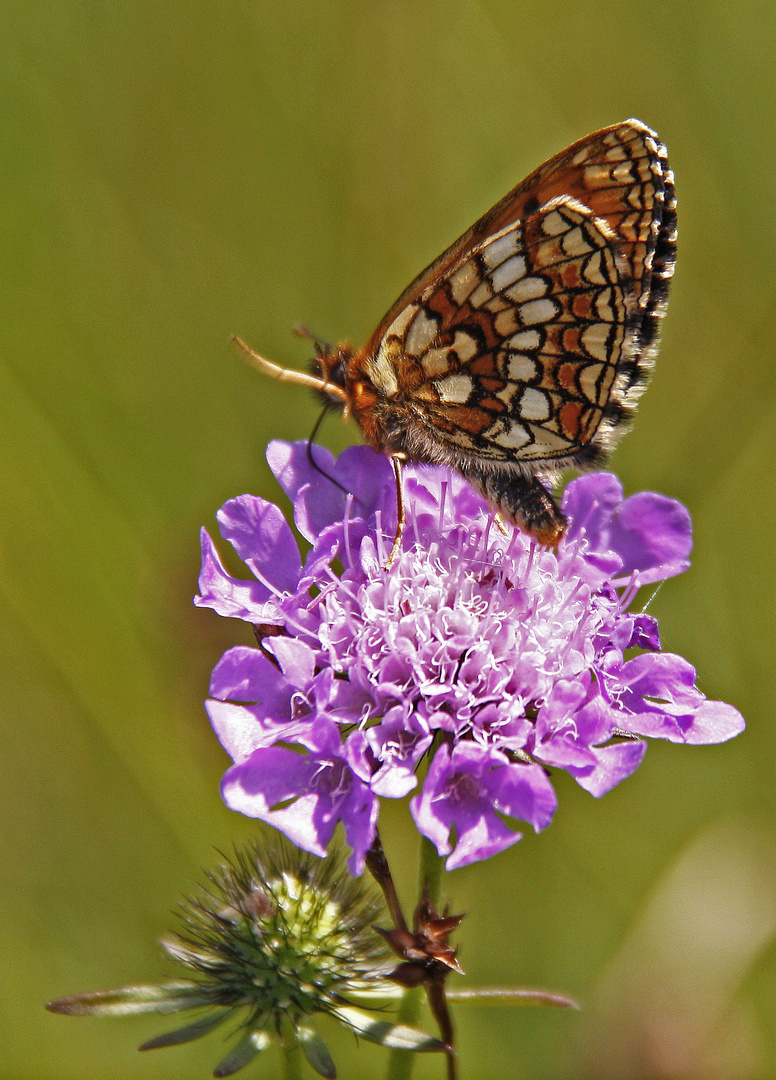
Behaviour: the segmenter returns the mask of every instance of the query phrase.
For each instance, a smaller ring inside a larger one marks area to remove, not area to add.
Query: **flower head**
[[[528,822],[537,832],[551,822],[557,800],[545,767],[565,769],[590,793],[599,797],[635,770],[645,753],[644,735],[691,743],[721,742],[743,730],[743,719],[733,707],[704,698],[689,662],[661,651],[657,623],[651,616],[630,610],[640,587],[684,571],[691,546],[691,520],[681,504],[653,492],[625,498],[616,477],[602,472],[571,481],[562,501],[570,529],[556,551],[543,548],[518,530],[501,530],[487,505],[461,478],[440,467],[407,467],[404,493],[408,522],[400,551],[390,569],[385,568],[396,519],[392,471],[386,459],[365,447],[349,448],[335,461],[324,449],[307,445],[275,443],[268,448],[268,463],[293,503],[296,528],[311,546],[303,562],[290,526],[274,504],[248,494],[227,502],[217,516],[221,530],[253,575],[248,581],[229,576],[205,532],[198,604],[253,624],[259,645],[228,650],[213,672],[207,709],[214,729],[234,763],[223,778],[223,797],[230,807],[273,824],[304,849],[322,856],[340,820],[352,852],[348,868],[359,875],[375,833],[380,797],[401,798],[417,788],[419,764],[429,761],[425,779],[409,804],[416,826],[447,857],[448,870],[490,856],[521,838],[503,818]]]
[[[387,945],[371,926],[383,910],[380,901],[347,875],[338,860],[320,861],[285,844],[264,851],[254,844],[208,875],[208,885],[181,905],[181,933],[162,942],[169,957],[184,967],[189,978],[156,985],[143,985],[73,996],[49,1003],[49,1010],[70,1015],[113,1016],[155,1012],[169,1014],[192,1009],[200,1010],[198,1020],[144,1042],[143,1051],[196,1040],[228,1021],[239,1021],[239,1039],[215,1069],[214,1076],[230,1076],[259,1055],[277,1035],[289,1055],[301,1047],[310,1065],[323,1077],[336,1078],[336,1069],[324,1041],[311,1025],[317,1012],[328,1014],[361,1036],[384,1046],[424,1052],[444,1050],[442,1042],[412,1028],[387,1022],[352,1006],[352,998],[383,999],[393,994],[385,980],[389,970]]]

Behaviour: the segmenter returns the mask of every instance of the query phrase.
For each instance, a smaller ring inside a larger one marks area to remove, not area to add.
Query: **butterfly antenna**
[[[326,478],[346,494],[351,494],[348,489],[321,467],[315,460],[313,454],[313,450],[314,440],[320,428],[324,418],[331,407],[328,403],[325,403],[316,421],[307,441],[307,456],[311,465],[318,473]]]
[[[334,346],[323,338],[316,334],[303,324],[299,323],[294,325],[293,330],[298,337],[312,341],[319,355],[330,353],[334,351]]]
[[[344,390],[338,386],[317,376],[312,375],[293,369],[283,367],[259,355],[237,336],[231,338],[233,344],[242,354],[249,363],[263,374],[279,381],[287,381],[308,387],[317,391],[322,391],[340,401],[346,405],[348,400]]]

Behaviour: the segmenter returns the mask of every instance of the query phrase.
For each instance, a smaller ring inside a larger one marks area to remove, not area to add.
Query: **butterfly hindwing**
[[[363,347],[318,345],[315,376],[294,376],[354,415],[368,444],[395,459],[446,465],[467,477],[501,514],[543,543],[557,546],[565,530],[565,520],[546,485],[567,464],[582,468],[601,463],[624,427],[650,372],[675,260],[676,216],[673,180],[664,146],[650,129],[635,119],[590,134],[548,160],[498,202],[406,288]],[[290,377],[285,370],[251,353],[256,365],[275,378]]]
[[[425,420],[425,429],[453,451],[496,462],[524,462],[548,468],[576,459],[612,416],[627,406],[621,373],[633,351],[636,302],[625,262],[616,249],[611,231],[582,204],[562,196],[488,239],[427,288],[417,304],[409,306],[389,328],[378,350],[379,364],[395,366],[402,389]]]
[[[655,133],[639,120],[628,120],[584,137],[545,162],[497,203],[417,277],[398,298],[368,342],[365,351],[374,354],[387,329],[406,307],[416,302],[429,284],[448,272],[451,266],[491,237],[557,197],[569,196],[586,206],[612,230],[618,250],[627,263],[641,314],[639,337],[645,346],[651,343],[664,308],[668,284],[675,264],[676,216],[673,175],[668,166],[667,152]]]

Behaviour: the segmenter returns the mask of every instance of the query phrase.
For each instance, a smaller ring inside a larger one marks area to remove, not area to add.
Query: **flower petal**
[[[210,607],[223,617],[239,618],[254,623],[276,623],[280,621],[278,606],[269,588],[260,581],[236,579],[227,573],[207,532],[201,531],[202,565],[198,583],[200,592],[194,599],[195,606]]]
[[[227,806],[250,817],[265,821],[279,829],[297,846],[323,858],[336,826],[336,821],[319,812],[319,795],[311,789],[316,770],[316,762],[310,758],[279,747],[256,749],[248,759],[230,768],[224,776],[222,783],[222,796]],[[294,800],[287,807],[282,805],[290,800]]]
[[[608,538],[609,545],[623,558],[623,575],[636,570],[641,572],[659,568],[663,569],[672,568],[672,574],[680,573],[689,565],[687,559],[692,548],[692,528],[689,514],[685,507],[677,501],[653,492],[642,492],[628,497],[612,518]]]
[[[222,746],[237,765],[245,762],[258,748],[270,746],[279,741],[285,733],[280,724],[269,722],[262,709],[209,698],[204,704],[212,726]]]
[[[569,522],[566,541],[585,535],[591,550],[608,550],[608,526],[612,516],[623,501],[623,491],[621,483],[612,473],[597,472],[575,478],[566,487],[561,502],[561,507]]]
[[[746,725],[742,714],[731,705],[715,700],[705,700],[696,711],[692,725],[686,732],[684,741],[690,744],[714,744],[727,741],[744,731]]]
[[[284,675],[292,687],[300,689],[305,688],[313,678],[315,667],[315,654],[312,648],[305,642],[295,638],[279,635],[267,639],[266,647],[276,658]]]
[[[328,449],[318,445],[310,446],[306,440],[291,442],[280,440],[274,440],[269,443],[266,453],[266,459],[273,474],[288,498],[293,502],[304,485],[320,483],[327,487],[325,474],[332,474],[335,466],[334,457]],[[330,485],[337,491],[336,485]]]
[[[272,708],[277,708],[288,695],[288,685],[274,666],[259,649],[245,646],[236,646],[224,653],[214,669],[210,681],[209,692],[212,698],[242,702],[256,702],[269,698]],[[277,692],[273,692],[278,683]]]
[[[352,516],[370,520],[378,509],[382,512],[384,526],[393,527],[393,522],[387,519],[386,515],[391,511],[395,522],[396,497],[393,471],[387,457],[363,445],[348,447],[336,458],[335,477],[354,498]]]
[[[574,479],[567,487],[561,505],[569,520],[567,542],[584,535],[592,552],[615,552],[622,560],[621,576],[626,577],[638,570],[641,583],[646,584],[683,572],[689,564],[687,560],[692,547],[692,529],[689,514],[681,503],[656,493],[642,492],[624,499],[621,484],[611,473],[596,473]]]
[[[450,832],[455,828],[457,845],[445,864],[449,870],[492,856],[518,841],[522,836],[506,826],[495,810],[531,823],[537,831],[549,823],[556,807],[555,793],[542,768],[538,765],[513,764],[502,754],[479,747],[471,743],[460,743],[451,751],[447,745],[440,746],[431,765],[421,793],[410,802],[412,814],[419,831],[428,837],[443,855],[451,852]]]
[[[280,593],[295,591],[301,571],[301,562],[298,548],[291,529],[279,508],[273,504],[255,496],[244,495],[228,501],[218,512],[217,518],[222,536],[230,542],[246,565],[274,590]]]
[[[593,752],[594,762],[592,766],[579,768],[573,765],[567,766],[567,771],[576,779],[578,784],[595,797],[601,797],[633,772],[641,762],[646,752],[646,743],[640,740],[630,740],[601,747],[596,747]]]

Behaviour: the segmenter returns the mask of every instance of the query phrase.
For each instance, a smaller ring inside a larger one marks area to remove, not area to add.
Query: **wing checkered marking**
[[[408,321],[404,315],[389,327],[380,348],[400,362],[399,384],[444,443],[491,460],[553,460],[574,455],[592,439],[601,424],[626,341],[626,326],[635,306],[625,265],[613,249],[611,230],[574,199],[556,198],[521,222],[488,239],[424,293]]]
[[[557,197],[571,197],[585,206],[610,229],[618,252],[628,266],[632,294],[641,315],[634,320],[639,349],[634,351],[625,382],[644,385],[651,370],[660,319],[665,311],[669,283],[674,271],[676,254],[676,204],[673,174],[668,165],[667,151],[654,132],[638,120],[629,120],[585,137],[548,160],[505,196],[427,268],[402,293],[363,350],[373,354],[397,316],[418,299],[428,285],[448,273],[460,256],[477,248],[481,243]]]

